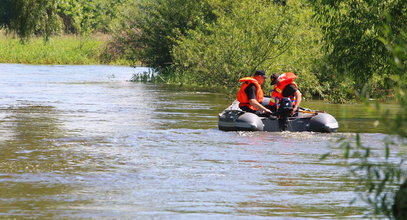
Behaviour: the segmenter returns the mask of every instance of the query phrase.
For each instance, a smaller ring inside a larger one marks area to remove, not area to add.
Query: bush
[[[197,26],[215,19],[209,4],[205,1],[164,0],[145,0],[139,2],[131,13],[133,15],[124,20],[120,28],[115,35],[115,39],[112,44],[111,49],[118,48],[121,53],[126,57],[131,59],[140,61],[145,65],[155,68],[161,68],[172,64],[172,57],[170,52],[178,36],[185,34],[188,30],[193,29]]]
[[[249,3],[246,1],[241,1],[240,5],[236,6],[231,13],[221,15],[216,23],[207,25],[197,30],[191,30],[186,37],[182,37],[178,42],[178,46],[173,48],[174,64],[177,69],[177,73],[184,75],[184,80],[201,85],[215,85],[234,88],[240,77],[253,74],[256,69],[267,69],[273,61],[287,49],[290,42],[289,39],[292,34],[288,28],[292,18],[285,13],[286,8],[273,5],[266,5],[257,1]]]
[[[316,17],[320,22],[324,35],[325,51],[327,54],[327,61],[335,70],[339,74],[349,76],[355,83],[353,89],[359,92],[366,89],[382,97],[384,93],[388,95],[397,82],[393,77],[395,73],[391,66],[391,55],[381,40],[383,37],[384,24],[388,23],[389,27],[393,29],[396,35],[407,26],[405,25],[407,7],[404,0],[384,1],[356,0],[313,0],[308,2],[314,6],[316,13]],[[389,37],[389,41],[395,41],[394,37]],[[389,17],[394,18],[389,21],[385,18]]]
[[[398,79],[397,84],[394,88],[396,100],[399,106],[394,117],[387,111],[381,110],[380,105],[377,101],[374,106],[368,105],[372,102],[366,101],[368,107],[366,110],[371,112],[375,117],[379,116],[377,123],[382,123],[387,130],[386,132],[394,135],[387,137],[387,140],[383,140],[384,147],[382,152],[364,145],[357,134],[355,143],[350,143],[349,140],[341,141],[341,144],[344,148],[344,157],[348,159],[351,176],[357,179],[359,183],[355,190],[357,191],[361,199],[367,203],[370,207],[369,217],[374,218],[381,218],[386,217],[390,219],[403,220],[407,218],[407,183],[406,154],[405,149],[407,146],[407,95],[405,92],[407,88],[407,32],[403,31],[399,31],[397,27],[392,27],[392,19],[388,18],[387,23],[382,26],[385,29],[384,36],[381,40],[391,55],[392,61],[388,63],[394,72],[394,77]]]
[[[239,87],[239,78],[253,74],[256,69],[263,69],[270,74],[274,72],[294,72],[298,74],[300,89],[307,94],[322,94],[322,89],[314,72],[317,66],[312,63],[321,56],[319,42],[321,37],[318,27],[312,24],[312,10],[297,1],[291,1],[285,6],[259,0],[254,1],[238,1],[229,11],[225,10],[218,13],[218,19],[216,23],[204,25],[197,29],[189,31],[187,35],[182,37],[177,41],[177,45],[173,48],[172,53],[176,70],[174,74],[182,76],[183,83],[194,84],[205,86],[218,86],[226,88],[232,88],[235,92]]]

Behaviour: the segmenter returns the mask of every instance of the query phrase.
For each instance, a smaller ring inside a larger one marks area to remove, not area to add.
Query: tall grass
[[[99,58],[102,51],[103,51],[106,39],[96,37],[82,38],[75,36],[63,36],[50,38],[49,42],[44,42],[43,38],[32,38],[27,42],[21,43],[19,39],[8,35],[0,34],[0,63],[15,63],[38,64],[98,64],[103,63]],[[114,64],[125,64],[125,61],[113,61]]]

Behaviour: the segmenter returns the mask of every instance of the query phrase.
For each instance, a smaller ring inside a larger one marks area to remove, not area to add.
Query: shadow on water
[[[193,91],[180,88],[165,86],[155,86],[160,91],[156,97],[154,116],[157,119],[160,129],[212,129],[216,128],[217,124],[218,113],[220,113],[228,102],[224,95],[219,93],[213,93],[206,91]]]
[[[63,205],[67,205],[72,198],[63,195],[71,194],[75,189],[65,178],[63,173],[72,172],[75,165],[76,156],[65,151],[62,146],[57,147],[53,144],[55,141],[64,137],[64,131],[61,127],[61,123],[58,119],[58,113],[52,106],[44,106],[27,103],[22,104],[4,109],[0,109],[0,112],[4,117],[0,119],[2,138],[0,138],[1,153],[0,160],[0,193],[1,197],[0,206],[0,213],[8,213],[8,217],[28,216],[33,217],[49,217],[53,216],[53,211],[47,211],[42,214],[41,210],[53,210],[58,213],[58,206]]]
[[[302,105],[304,107],[313,109],[318,110],[323,110],[329,113],[335,117],[338,121],[340,127],[338,132],[345,133],[382,133],[387,132],[383,124],[378,123],[380,116],[373,114],[367,110],[367,106],[363,104],[333,104],[327,103],[323,101],[304,101]],[[387,110],[389,114],[394,116],[397,111],[399,106],[391,104],[381,104],[382,112]]]

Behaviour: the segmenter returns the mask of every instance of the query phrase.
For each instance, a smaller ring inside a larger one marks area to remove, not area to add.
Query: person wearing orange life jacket
[[[284,73],[281,75],[277,74],[273,74],[271,77],[271,85],[275,85],[273,90],[271,94],[271,99],[270,104],[271,106],[275,106],[277,108],[280,101],[285,97],[289,98],[291,101],[293,105],[293,110],[290,115],[296,114],[295,113],[298,109],[302,99],[302,95],[298,88],[298,87],[294,81],[297,77],[294,73],[290,72],[286,72],[288,73]]]
[[[252,77],[246,77],[239,79],[242,84],[239,91],[237,95],[237,99],[240,103],[239,102],[239,107],[244,111],[259,114],[271,114],[272,112],[261,104],[263,100],[264,95],[263,91],[261,87],[266,79],[267,78],[264,71],[258,69]]]

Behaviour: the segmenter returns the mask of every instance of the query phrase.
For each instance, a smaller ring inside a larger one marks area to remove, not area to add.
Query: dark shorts
[[[240,109],[246,112],[256,113],[255,112],[257,111],[253,110],[247,106],[239,106]]]

